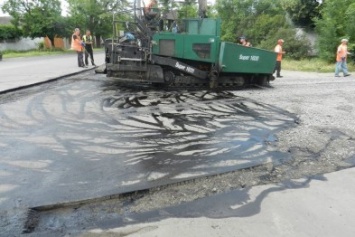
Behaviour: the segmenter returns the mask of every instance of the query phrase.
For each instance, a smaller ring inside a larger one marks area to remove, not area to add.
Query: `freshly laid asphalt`
[[[112,236],[113,232],[119,236],[123,233],[134,233],[129,236],[276,236],[352,236],[354,231],[353,220],[355,216],[355,204],[354,200],[355,194],[355,167],[344,170],[303,180],[296,180],[276,185],[259,186],[220,195],[204,200],[201,204],[197,201],[179,206],[173,211],[176,215],[180,209],[181,214],[174,219],[160,218],[161,213],[168,215],[170,210],[166,209],[156,214],[150,212],[150,216],[156,215],[157,222],[128,226],[119,229],[101,230],[94,230],[87,232],[87,236]],[[4,59],[0,63],[0,93],[52,80],[84,71],[93,67],[83,69],[77,66],[75,53],[66,55],[25,58]],[[3,196],[10,187],[1,183],[1,178],[7,175],[0,170],[0,204],[4,199],[13,198]],[[199,215],[186,215],[187,212],[194,213],[194,207],[199,206],[199,210],[203,209],[199,205],[205,205],[206,212]],[[96,65],[102,64],[104,60],[104,53],[95,53]],[[287,77],[287,71],[283,75]]]
[[[226,93],[217,93],[203,91],[187,92],[170,92],[151,90],[144,91],[131,90],[117,86],[103,75],[96,75],[91,71],[55,82],[3,95],[0,98],[3,102],[0,107],[0,129],[4,135],[0,137],[0,167],[7,175],[0,181],[8,186],[6,196],[15,197],[24,206],[39,206],[84,200],[123,193],[132,192],[211,175],[223,173],[257,165],[275,160],[285,160],[290,157],[288,153],[275,151],[267,146],[277,139],[272,135],[283,129],[294,126],[295,117],[287,111]],[[0,208],[18,204],[12,198],[4,198],[0,204]]]

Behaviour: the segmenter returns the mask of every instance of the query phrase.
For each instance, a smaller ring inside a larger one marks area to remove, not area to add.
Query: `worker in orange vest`
[[[277,72],[276,76],[279,78],[283,77],[280,74],[281,68],[281,64],[282,58],[285,53],[282,48],[284,41],[283,39],[279,39],[277,42],[277,44],[274,49],[274,53],[275,51],[277,54],[276,64],[274,72],[276,71]]]
[[[336,61],[335,76],[336,77],[340,77],[339,75],[339,71],[342,70],[344,75],[344,77],[350,76],[349,72],[348,74],[347,62],[346,64],[347,55],[350,54],[347,49],[347,45],[348,41],[347,39],[342,39],[340,44],[337,49]]]
[[[77,28],[76,27],[72,36],[71,49],[75,50],[77,52],[78,64],[79,67],[86,67],[83,60],[84,43],[81,39],[80,34],[80,30]]]

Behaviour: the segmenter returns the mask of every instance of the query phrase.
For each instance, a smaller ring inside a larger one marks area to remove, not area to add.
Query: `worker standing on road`
[[[275,52],[277,53],[277,57],[276,62],[274,73],[277,72],[276,77],[281,78],[282,76],[280,74],[281,68],[281,64],[282,58],[285,53],[282,48],[284,41],[283,39],[279,39],[277,42],[277,46],[276,44],[274,51]]]
[[[339,77],[339,72],[341,69],[345,77],[350,76],[350,74],[348,72],[347,64],[346,59],[347,61],[347,55],[350,54],[347,49],[347,45],[348,41],[347,39],[342,39],[340,44],[337,49],[336,64],[335,73],[335,77]]]
[[[83,52],[84,46],[83,48],[84,43],[81,39],[80,34],[80,30],[77,28],[76,27],[72,36],[71,49],[75,50],[77,52],[78,64],[79,67],[87,67],[84,65],[83,58]]]
[[[87,67],[88,65],[88,58],[90,55],[91,62],[93,66],[96,66],[94,62],[93,53],[93,36],[92,38],[90,30],[86,30],[86,33],[83,37],[83,41],[85,44],[85,63]]]

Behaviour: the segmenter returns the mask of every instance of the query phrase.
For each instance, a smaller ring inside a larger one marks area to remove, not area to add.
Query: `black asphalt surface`
[[[237,91],[210,92],[206,91],[165,91],[141,88],[127,88],[92,72],[86,73],[56,82],[6,94],[0,96],[0,153],[1,195],[0,210],[12,207],[31,207],[90,199],[115,194],[147,189],[158,186],[258,165],[267,162],[280,162],[290,158],[289,153],[278,151],[272,147],[277,140],[276,133],[282,130],[296,125],[296,116],[280,108],[258,101],[239,97]]]

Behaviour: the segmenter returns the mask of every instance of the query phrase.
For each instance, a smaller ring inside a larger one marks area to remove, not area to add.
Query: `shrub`
[[[283,28],[290,28],[290,27],[286,22],[285,16],[283,15],[272,15],[262,14],[255,19],[255,23],[250,28],[245,31],[245,33],[251,41],[252,41],[253,45],[258,45],[263,41],[269,39],[269,38],[277,33],[278,29]]]
[[[11,25],[0,25],[0,40],[6,40],[10,39],[11,40],[18,39],[23,36],[22,31],[22,30]]]
[[[269,50],[273,50],[277,43],[278,38],[279,39],[283,39],[285,41],[283,46],[283,50],[286,51],[285,57],[287,57],[298,60],[303,58],[307,58],[310,55],[311,49],[309,40],[304,36],[302,35],[297,35],[295,29],[285,28],[281,28],[274,34],[269,38],[265,40],[262,41],[259,46],[261,48]]]
[[[44,42],[42,42],[44,41],[40,42],[37,44],[37,48],[40,50],[44,50],[45,46],[44,47]]]

